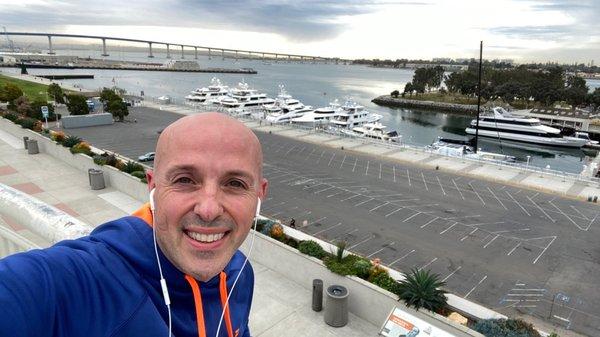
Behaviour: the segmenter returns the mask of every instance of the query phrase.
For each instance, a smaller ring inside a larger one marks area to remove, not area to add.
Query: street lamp
[[[529,163],[531,157],[532,156],[528,155],[525,157],[527,158],[526,169],[528,169]]]

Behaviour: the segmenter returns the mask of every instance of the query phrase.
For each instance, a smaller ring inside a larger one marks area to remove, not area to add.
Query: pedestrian
[[[98,226],[88,237],[60,242],[49,248],[12,255],[0,261],[0,336],[80,336],[93,337],[108,336],[249,337],[248,319],[253,295],[254,275],[248,259],[238,249],[253,225],[267,191],[267,182],[262,176],[262,151],[257,137],[241,123],[222,114],[208,113],[181,118],[161,132],[157,145],[154,170],[148,172],[149,202],[133,214]]]
[[[296,228],[295,221],[294,217],[293,219],[292,217],[290,223],[289,227],[294,228]]]

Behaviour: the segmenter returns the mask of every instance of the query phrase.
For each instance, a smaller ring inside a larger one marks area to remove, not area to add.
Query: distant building
[[[195,61],[175,60],[171,60],[167,62],[164,64],[165,68],[174,69],[188,70],[195,69],[200,69],[199,63]]]

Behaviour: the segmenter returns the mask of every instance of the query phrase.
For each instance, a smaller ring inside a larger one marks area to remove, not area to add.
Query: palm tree
[[[404,300],[406,305],[409,307],[414,307],[417,311],[421,308],[436,312],[445,307],[447,303],[447,299],[445,295],[446,291],[439,289],[447,284],[439,279],[439,275],[433,274],[428,270],[426,271],[413,268],[404,280],[400,281],[398,287],[398,293],[399,299]]]

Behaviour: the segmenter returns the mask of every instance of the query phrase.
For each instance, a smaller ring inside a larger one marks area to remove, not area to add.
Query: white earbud
[[[258,198],[257,203],[256,212],[255,216],[258,217],[260,215],[261,205],[261,200],[262,199]]]
[[[154,188],[149,192],[149,196],[150,210],[153,211],[155,210],[154,197],[155,188]]]

